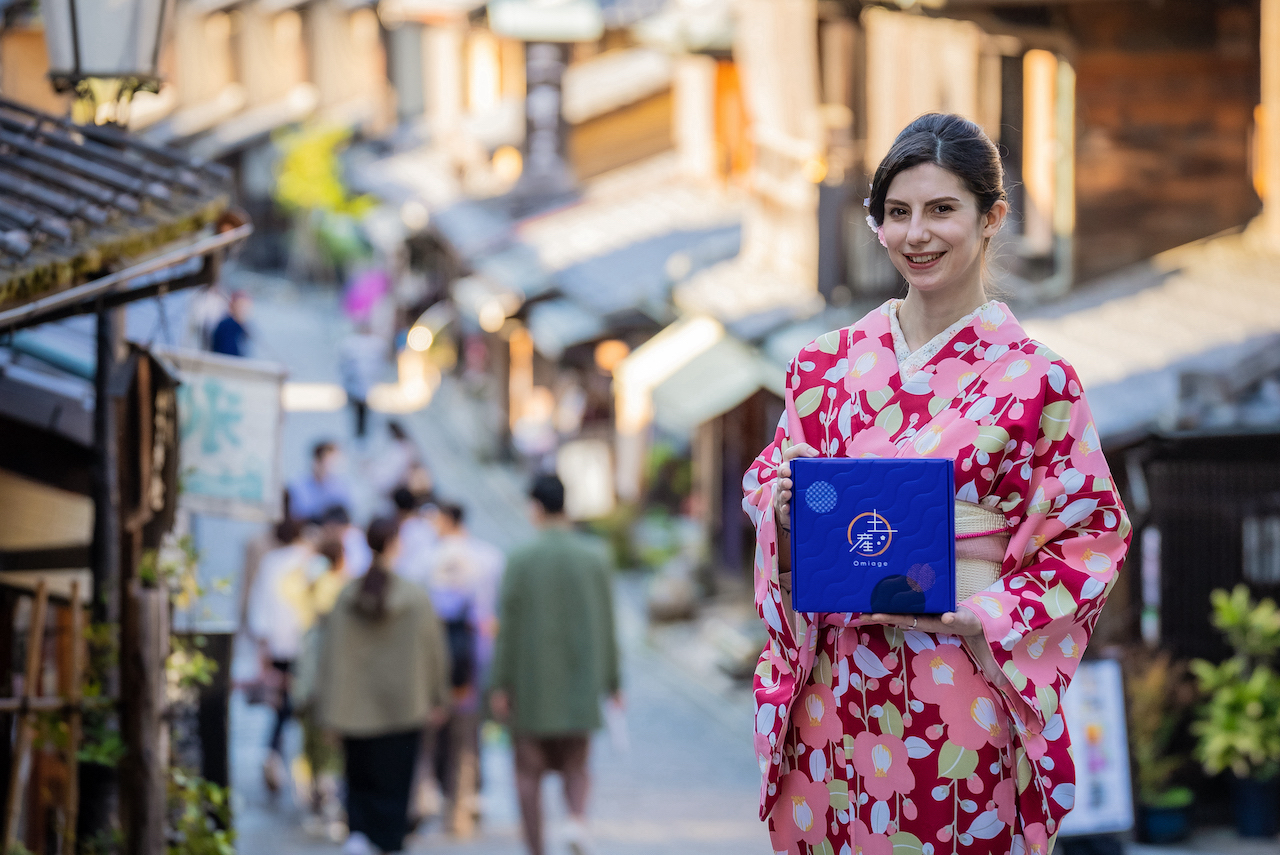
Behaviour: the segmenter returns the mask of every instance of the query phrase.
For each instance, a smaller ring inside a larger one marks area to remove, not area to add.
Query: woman
[[[399,547],[396,520],[383,517],[370,523],[367,540],[375,557],[366,575],[344,588],[323,630],[318,678],[318,711],[321,724],[343,736],[349,834],[344,852],[353,855],[401,850],[406,833],[409,792],[423,722],[430,720],[438,725],[445,717],[449,694],[447,650],[441,627],[427,592],[391,572]]]
[[[770,635],[755,676],[757,754],[763,771],[762,810],[778,852],[1048,853],[1074,798],[1074,769],[1058,707],[1126,551],[1130,529],[1074,372],[1058,355],[1027,337],[1005,305],[984,296],[984,257],[1008,210],[997,149],[976,125],[955,115],[922,116],[902,132],[873,177],[868,218],[909,287],[905,300],[891,300],[847,329],[825,334],[802,349],[789,368],[785,411],[775,438],[744,476],[745,506],[758,529],[756,603]],[[788,523],[792,488],[790,459],[815,456],[942,457],[956,460],[958,582],[971,588],[955,611],[940,616],[791,613]]]

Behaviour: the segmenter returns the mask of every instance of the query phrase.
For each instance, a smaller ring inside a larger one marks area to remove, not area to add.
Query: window
[[[1243,550],[1243,577],[1247,583],[1262,585],[1280,585],[1280,516],[1274,515],[1265,516],[1248,516],[1244,518],[1242,528]]]

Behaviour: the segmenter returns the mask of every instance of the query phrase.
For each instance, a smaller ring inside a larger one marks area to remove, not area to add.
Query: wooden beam
[[[1263,175],[1263,214],[1265,233],[1273,246],[1280,248],[1280,0],[1261,0],[1261,110],[1262,124],[1259,142],[1262,147],[1259,160]]]
[[[5,815],[4,843],[3,852],[12,852],[17,839],[17,832],[30,766],[30,758],[34,733],[31,710],[27,710],[19,716],[14,750],[9,771],[9,785]],[[23,691],[24,697],[29,700],[39,695],[38,683],[40,679],[46,614],[48,602],[46,584],[42,581],[38,584],[28,633]]]

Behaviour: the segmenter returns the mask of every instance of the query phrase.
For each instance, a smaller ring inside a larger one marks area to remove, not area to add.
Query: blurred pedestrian
[[[286,767],[283,756],[283,732],[292,714],[290,674],[301,647],[301,640],[309,615],[307,569],[313,554],[312,548],[302,537],[302,526],[298,521],[287,518],[277,526],[276,537],[282,545],[268,552],[263,556],[250,598],[248,614],[248,629],[259,653],[260,680],[269,690],[269,701],[275,712],[275,722],[268,741],[268,753],[263,766],[264,780],[269,792],[276,793],[283,782]]]
[[[227,313],[214,328],[211,338],[211,350],[216,353],[232,356],[243,357],[248,355],[249,333],[247,326],[252,307],[252,300],[246,291],[237,290],[230,295]]]
[[[434,770],[445,800],[445,821],[448,832],[464,838],[472,833],[478,814],[480,726],[480,697],[478,688],[486,682],[493,651],[497,590],[504,562],[500,550],[470,535],[465,527],[463,507],[452,503],[440,503],[433,518],[439,539],[430,561],[428,588],[445,627],[450,652],[453,705],[449,721],[438,731],[434,749]]]
[[[385,853],[400,851],[408,829],[407,816],[410,787],[424,721],[443,722],[449,701],[447,649],[442,629],[427,592],[391,572],[399,549],[397,521],[382,517],[371,522],[366,538],[375,558],[366,575],[344,588],[321,636],[317,699],[320,722],[343,737],[349,837],[343,851],[348,855],[372,855],[378,849]]]
[[[431,487],[429,475],[427,484],[415,483],[411,484],[417,470],[423,467],[422,457],[417,445],[405,428],[399,421],[393,419],[387,422],[390,442],[380,453],[374,467],[374,486],[380,496],[391,496],[395,490],[401,487],[407,487],[419,495],[429,491]]]
[[[368,546],[366,533],[352,523],[347,509],[342,505],[333,505],[324,511],[320,518],[322,538],[335,539],[342,543],[344,551],[344,562],[345,572],[348,578],[358,578],[363,576],[369,568],[373,559],[373,552]]]
[[[367,398],[371,390],[381,377],[387,361],[387,343],[372,331],[367,323],[363,323],[343,341],[340,351],[340,371],[343,385],[354,411],[355,421],[355,436],[362,441],[365,436],[368,410]]]
[[[318,522],[322,514],[334,505],[339,505],[350,511],[351,499],[348,485],[340,474],[341,456],[338,446],[332,441],[325,440],[316,443],[312,450],[312,462],[309,471],[295,479],[289,485],[290,510],[294,518]]]
[[[426,589],[429,583],[428,577],[440,538],[433,521],[436,512],[433,503],[428,507],[429,499],[417,494],[409,488],[402,486],[393,491],[392,497],[400,527],[401,551],[395,569],[399,575],[416,583]]]
[[[303,730],[303,760],[301,773],[294,776],[307,813],[303,824],[310,831],[330,832],[340,816],[337,781],[342,769],[340,748],[331,734],[318,721],[315,701],[318,678],[320,647],[324,623],[349,579],[346,570],[342,540],[323,537],[308,567],[307,626],[292,676],[292,699]]]
[[[588,852],[586,825],[589,737],[602,724],[601,699],[608,694],[613,704],[621,706],[619,658],[614,626],[610,561],[604,548],[572,530],[564,511],[564,486],[554,474],[537,477],[531,490],[533,518],[541,532],[533,542],[512,552],[502,582],[497,640],[493,664],[490,701],[494,716],[509,723],[514,745],[516,782],[526,845],[531,855],[544,853],[539,785],[545,772],[558,771],[562,777],[570,816],[564,836],[576,855]]]
[[[263,557],[270,551],[284,545],[277,539],[277,525],[265,525],[245,546],[239,590],[238,619],[240,628],[245,629],[248,625],[248,612],[251,595]],[[288,490],[284,490],[282,498],[282,519],[291,517]]]

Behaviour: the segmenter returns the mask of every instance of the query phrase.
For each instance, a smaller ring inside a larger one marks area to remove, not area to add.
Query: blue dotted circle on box
[[[809,508],[818,514],[824,514],[835,508],[838,498],[837,490],[830,483],[823,481],[816,481],[809,485],[805,492],[805,501]]]

